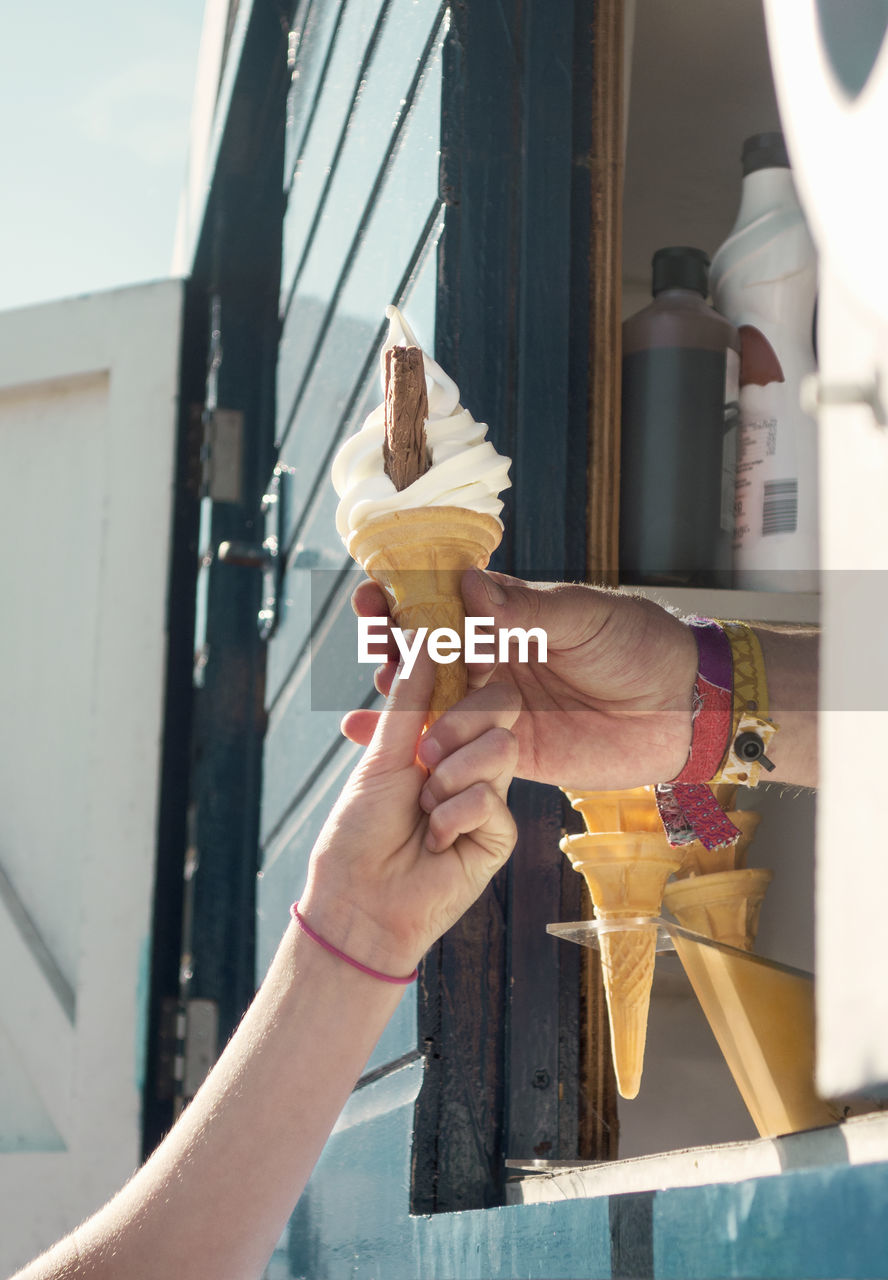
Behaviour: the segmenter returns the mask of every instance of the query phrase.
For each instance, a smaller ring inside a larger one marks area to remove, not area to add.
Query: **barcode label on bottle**
[[[793,532],[797,529],[798,515],[798,481],[794,479],[765,482],[763,486],[762,536]]]

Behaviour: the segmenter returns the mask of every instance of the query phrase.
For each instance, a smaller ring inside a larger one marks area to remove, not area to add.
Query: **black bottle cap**
[[[666,289],[681,288],[695,291],[705,298],[708,293],[708,276],[710,261],[706,253],[699,249],[688,247],[666,247],[655,252],[652,262],[652,291],[654,296]]]
[[[791,168],[783,134],[777,131],[753,135],[744,140],[741,156],[744,177],[755,171],[767,168]]]

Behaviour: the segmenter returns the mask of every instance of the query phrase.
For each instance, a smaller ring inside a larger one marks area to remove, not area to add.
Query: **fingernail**
[[[421,763],[430,769],[437,765],[443,757],[443,751],[439,743],[434,738],[426,737],[421,741],[418,750],[418,757]]]
[[[426,832],[424,839],[424,846],[428,852],[436,854],[441,852],[442,847],[440,843],[430,830]]]
[[[436,801],[431,791],[427,788],[423,788],[419,797],[419,805],[426,813],[430,813],[436,806]]]
[[[473,570],[477,577],[487,597],[492,604],[501,605],[505,603],[506,599],[506,595],[500,586],[486,574],[479,570]]]

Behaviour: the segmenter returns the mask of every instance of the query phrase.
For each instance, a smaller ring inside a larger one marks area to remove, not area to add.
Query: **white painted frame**
[[[769,46],[783,125],[798,191],[820,255],[819,385],[809,392],[819,402],[822,598],[820,789],[818,799],[816,939],[817,951],[817,1069],[819,1089],[827,1096],[885,1088],[888,1077],[888,974],[885,963],[888,844],[885,835],[885,778],[888,761],[888,428],[888,247],[884,214],[888,183],[883,157],[888,118],[888,39],[884,39],[866,84],[853,101],[839,87],[826,50],[814,0],[764,0]]]

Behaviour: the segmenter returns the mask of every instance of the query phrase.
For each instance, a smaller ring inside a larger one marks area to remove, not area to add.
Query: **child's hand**
[[[434,680],[434,663],[423,650],[408,680],[397,679],[365,754],[348,781],[313,850],[307,887],[300,901],[300,913],[323,938],[371,968],[395,975],[408,974],[435,940],[460,918],[511,854],[517,829],[504,801],[517,761],[517,742],[510,730],[521,708],[518,692],[498,685],[476,691],[448,713],[448,747],[429,771],[416,760]]]

